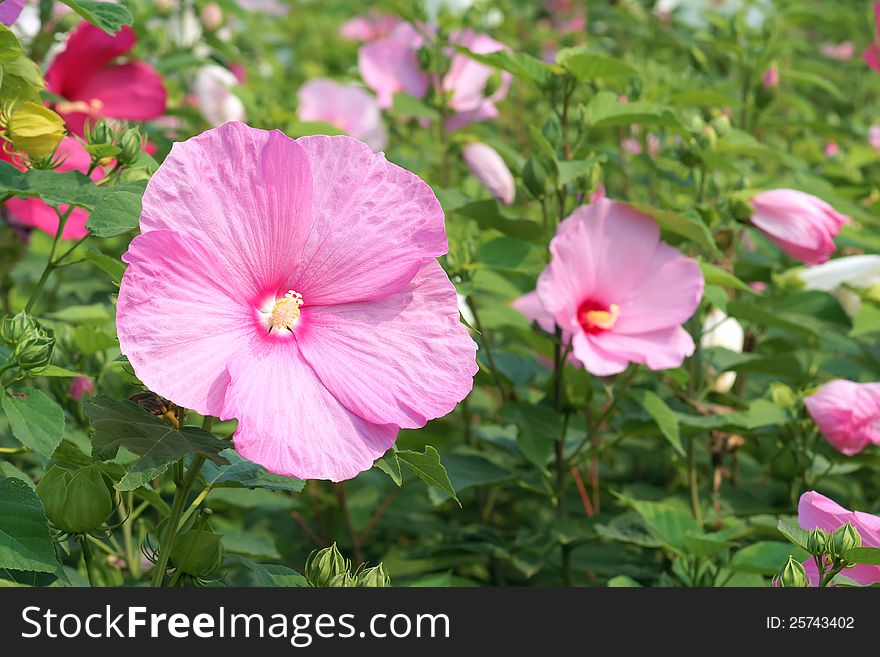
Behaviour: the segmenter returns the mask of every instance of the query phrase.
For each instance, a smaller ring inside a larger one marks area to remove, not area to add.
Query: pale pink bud
[[[473,175],[502,203],[506,205],[513,203],[515,196],[515,185],[513,176],[501,157],[492,147],[482,143],[468,143],[463,150],[463,159]]]

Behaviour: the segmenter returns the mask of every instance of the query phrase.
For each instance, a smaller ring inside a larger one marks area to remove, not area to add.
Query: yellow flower
[[[56,113],[43,105],[29,101],[22,104],[14,110],[9,119],[7,126],[7,135],[16,149],[27,154],[31,158],[37,160],[42,159],[51,155],[65,135],[64,120]]]

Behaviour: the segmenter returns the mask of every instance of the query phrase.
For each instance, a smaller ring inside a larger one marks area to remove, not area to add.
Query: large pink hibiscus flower
[[[139,60],[120,64],[113,63],[117,58],[129,52],[137,40],[132,28],[126,26],[112,37],[90,23],[82,22],[70,36],[64,50],[54,59],[45,76],[48,90],[66,100],[56,104],[55,109],[64,117],[70,131],[82,136],[84,124],[88,118],[101,117],[135,121],[144,121],[159,117],[165,112],[167,95],[161,76],[153,67]]]
[[[22,225],[36,228],[53,236],[57,233],[59,219],[56,210],[37,198],[25,199],[11,198],[4,204],[13,220]],[[91,158],[81,143],[74,137],[68,136],[61,141],[55,155],[61,162],[56,171],[74,171],[87,172],[90,166]],[[62,239],[79,239],[87,234],[86,224],[89,214],[83,209],[75,208],[69,216],[62,234]],[[23,171],[25,167],[0,149],[0,158],[10,162]],[[97,181],[104,177],[105,173],[101,167],[96,167],[91,176],[92,180]],[[69,208],[65,204],[58,208],[63,213]]]
[[[514,307],[548,331],[559,325],[566,342],[571,341],[573,359],[598,377],[623,372],[631,361],[656,370],[678,367],[694,350],[694,341],[681,324],[693,315],[701,299],[704,282],[698,263],[660,240],[660,229],[651,218],[622,203],[602,198],[573,212],[560,226],[550,245],[551,262],[539,277],[536,290],[516,301]]]
[[[123,258],[129,265],[121,285],[116,316],[120,345],[143,382],[156,392],[198,412],[239,420],[234,446],[243,456],[281,474],[340,481],[366,469],[393,444],[399,428],[414,428],[449,412],[471,390],[476,347],[459,319],[454,288],[435,259],[447,251],[443,213],[432,191],[424,182],[353,138],[317,136],[291,140],[278,131],[267,132],[232,122],[175,145],[144,193],[141,232]]]

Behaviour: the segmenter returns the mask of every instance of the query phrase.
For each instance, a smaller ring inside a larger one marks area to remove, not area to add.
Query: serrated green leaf
[[[630,206],[652,217],[663,231],[686,238],[712,255],[720,255],[711,232],[707,226],[700,220],[683,213],[655,208],[644,204],[628,202]]]
[[[311,586],[306,578],[298,572],[283,565],[267,564],[260,564],[239,555],[228,555],[227,560],[241,564],[252,571],[255,575],[260,585],[264,587],[309,587]]]
[[[532,83],[539,87],[545,86],[554,75],[559,75],[564,71],[561,67],[549,64],[526,53],[503,50],[482,54],[474,53],[464,47],[457,47],[458,51],[479,62],[489,66],[506,70],[518,79]]]
[[[121,4],[88,0],[61,0],[83,18],[107,33],[112,35],[119,31],[123,26],[132,24],[134,18],[128,8]]]
[[[784,518],[780,518],[777,525],[778,530],[793,543],[799,546],[805,550],[807,549],[808,532],[800,527],[795,520]]]
[[[861,547],[848,550],[844,553],[844,558],[851,563],[867,565],[880,565],[880,548],[874,547]]]
[[[294,477],[288,477],[268,472],[258,464],[245,460],[233,448],[227,448],[219,454],[228,461],[228,465],[216,465],[207,461],[203,466],[202,474],[207,484],[213,487],[230,487],[261,488],[276,491],[283,490],[297,492],[302,491],[305,482]]]
[[[104,461],[113,459],[121,446],[139,457],[128,469],[124,477],[116,486],[118,490],[134,490],[164,472],[168,465],[189,454],[200,454],[220,466],[229,462],[218,453],[230,446],[209,432],[195,427],[185,427],[180,430],[175,429],[166,422],[149,414],[130,401],[115,401],[103,395],[98,395],[85,401],[83,405],[94,430],[92,437],[92,453],[95,458]]]
[[[132,231],[138,227],[141,211],[141,195],[128,191],[115,191],[103,197],[95,206],[85,226],[94,237],[112,237]]]
[[[681,442],[679,421],[677,415],[666,403],[662,398],[650,390],[634,391],[633,395],[638,402],[651,417],[659,428],[661,433],[680,455],[684,456],[685,452]]]
[[[439,454],[432,446],[427,445],[422,453],[409,450],[401,450],[396,453],[397,457],[416,473],[427,485],[441,490],[449,495],[461,506],[454,489],[449,479],[448,474],[441,462]]]
[[[93,247],[87,250],[83,255],[86,261],[92,264],[97,268],[111,276],[114,283],[119,284],[126,269],[126,265],[120,260],[105,254]]]
[[[403,481],[401,469],[399,460],[394,453],[377,460],[374,464],[375,467],[387,474],[398,487],[402,486]]]
[[[60,406],[39,389],[25,388],[2,395],[2,407],[7,417],[13,436],[28,448],[46,458],[50,457],[62,440],[64,428],[64,413]]]
[[[613,57],[586,52],[582,47],[561,49],[556,56],[557,63],[570,72],[581,81],[590,81],[601,78],[638,76],[638,71],[627,63]]]

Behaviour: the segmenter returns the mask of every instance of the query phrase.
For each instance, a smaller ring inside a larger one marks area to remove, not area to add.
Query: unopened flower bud
[[[139,156],[142,149],[142,140],[140,132],[137,128],[128,128],[121,136],[118,141],[119,150],[118,161],[124,165],[131,165]]]
[[[779,572],[774,581],[778,586],[785,588],[807,588],[809,584],[804,567],[801,563],[797,561],[790,555],[787,562]]]
[[[7,125],[7,133],[10,140],[15,149],[26,154],[33,160],[40,160],[47,158],[53,154],[66,133],[63,119],[56,113],[43,105],[29,101],[22,104],[12,112]]]
[[[377,566],[361,570],[356,579],[356,586],[361,587],[388,587],[392,584],[390,578],[384,568],[383,564],[379,563]]]
[[[89,145],[103,145],[112,144],[114,137],[113,131],[104,119],[100,119],[93,125],[86,124],[86,139]]]
[[[85,533],[100,526],[112,512],[114,504],[108,483],[97,466],[93,465],[82,468],[73,472],[54,465],[38,484],[35,489],[45,508],[47,517],[57,529],[71,533]]]
[[[712,119],[711,125],[719,136],[723,137],[729,134],[732,128],[730,118],[724,114],[721,114]]]
[[[343,572],[332,578],[325,586],[329,588],[352,588],[357,586],[356,582],[352,575],[348,572]]]
[[[220,536],[207,529],[188,530],[176,538],[170,557],[173,565],[184,573],[197,577],[208,577],[218,569],[223,561],[224,553]]]
[[[25,312],[21,312],[12,317],[6,316],[0,323],[0,360],[0,385],[5,386],[26,375],[35,373],[49,365],[55,345],[53,333],[43,328],[38,322]]]
[[[422,70],[427,71],[433,71],[437,63],[437,61],[435,49],[429,46],[423,46],[417,50],[417,59]]]
[[[203,7],[200,13],[202,22],[205,28],[209,31],[216,31],[223,23],[223,13],[218,3],[212,2]]]
[[[316,587],[329,587],[334,579],[342,575],[348,575],[350,568],[350,563],[340,552],[334,542],[330,547],[319,550],[311,555],[305,567],[307,579]]]
[[[536,156],[531,156],[526,163],[522,173],[523,183],[531,195],[538,199],[542,199],[546,197],[548,188],[548,181],[549,177],[545,165]]]
[[[861,536],[851,523],[848,522],[834,531],[831,536],[830,549],[831,554],[836,557],[843,557],[846,551],[861,547],[862,543]]]
[[[807,548],[810,553],[815,556],[820,556],[825,554],[828,550],[829,535],[820,528],[816,528],[809,532],[807,543]]]
[[[713,150],[716,148],[718,139],[715,129],[710,125],[706,125],[702,130],[700,136],[699,141],[701,145],[708,150]]]
[[[762,86],[766,89],[773,89],[779,85],[779,72],[777,66],[774,64],[767,69],[762,78]]]
[[[501,88],[503,81],[503,76],[499,71],[495,70],[489,77],[484,88],[484,96],[490,97],[494,94]]]

